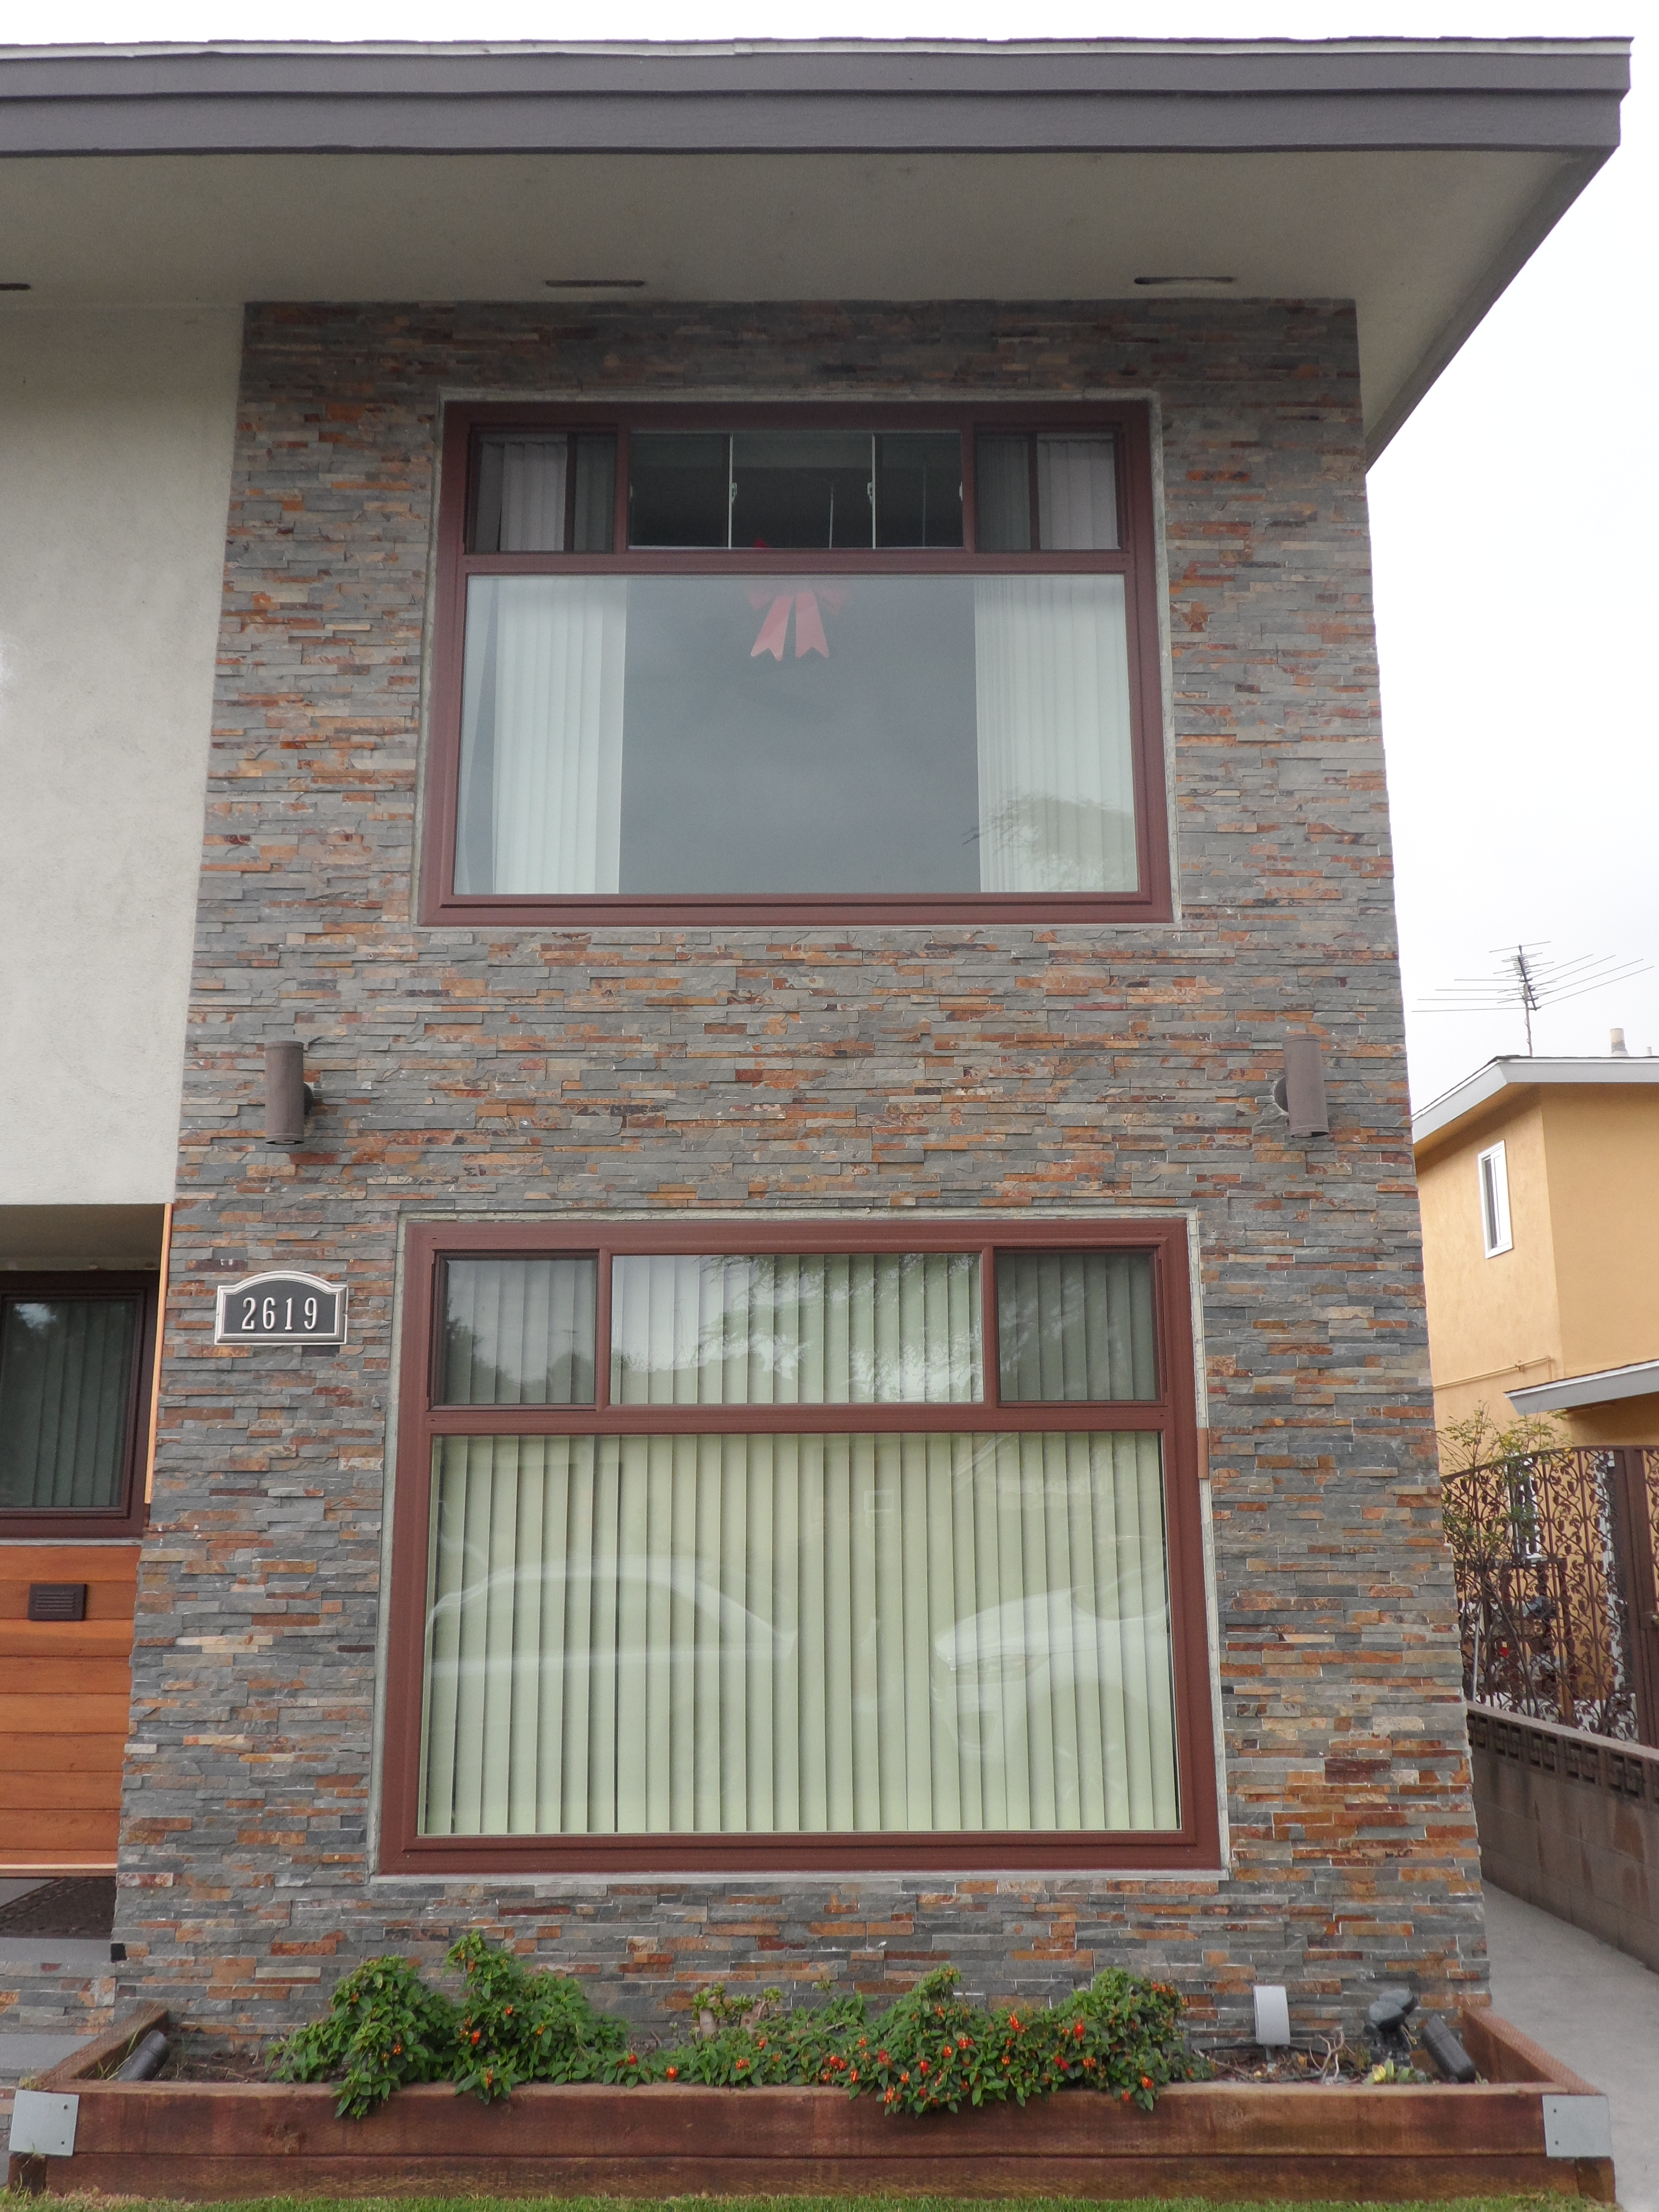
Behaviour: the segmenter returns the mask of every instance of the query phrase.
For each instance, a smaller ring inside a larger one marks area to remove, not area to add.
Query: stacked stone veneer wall
[[[647,2019],[713,1975],[893,1984],[949,1955],[986,1991],[1054,1991],[1123,1959],[1175,1979],[1208,2020],[1240,2025],[1253,1979],[1287,1982],[1297,2025],[1347,2017],[1379,1972],[1464,1998],[1485,1984],[1476,1844],[1433,1459],[1370,605],[1354,318],[1344,305],[1042,308],[257,309],[247,319],[151,1526],[143,1550],[121,1862],[125,1995],[164,1993],[198,2024],[265,2031],[308,2012],[339,1971],[382,1948],[428,1953],[470,1923],[497,1929]],[[376,1661],[401,1218],[410,1212],[894,1209],[1186,1211],[1197,1219],[1231,1870],[1200,1878],[372,1881]],[[1161,433],[1179,921],[1158,926],[426,929],[413,907],[437,436],[446,394],[1154,394]],[[349,1281],[352,1341],[339,1356],[212,1348],[215,1281],[283,1262]],[[1295,1144],[1267,1102],[1285,1025],[1307,1020],[1324,1039],[1333,1138]],[[298,1153],[261,1142],[261,1048],[299,1036],[325,1103]]]

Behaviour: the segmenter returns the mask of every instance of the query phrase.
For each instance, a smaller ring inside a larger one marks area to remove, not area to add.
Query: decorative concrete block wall
[[[656,2019],[711,1976],[895,1985],[947,1955],[987,1994],[1059,1992],[1116,1960],[1175,1979],[1209,2023],[1241,2027],[1255,1978],[1288,1983],[1297,2029],[1355,2017],[1378,1974],[1461,2000],[1485,1986],[1476,1844],[1432,1443],[1371,616],[1354,319],[1345,305],[1167,302],[1042,307],[256,308],[246,324],[151,1528],[143,1549],[121,1861],[125,1996],[164,1994],[198,2025],[264,2032],[309,2012],[339,1971],[379,1949],[427,1954],[475,1923],[594,1980],[599,2001]],[[1205,1878],[386,1881],[374,1876],[376,1667],[401,1220],[413,1213],[604,1214],[697,1210],[1187,1212],[1197,1224],[1229,1866]],[[435,465],[445,396],[1152,394],[1160,441],[1179,917],[1172,925],[428,930],[413,920]],[[352,1340],[339,1354],[212,1347],[215,1283],[282,1263],[349,1282]],[[1323,1038],[1333,1136],[1294,1143],[1268,1100],[1287,1022]],[[324,1103],[296,1153],[261,1142],[262,1048],[300,1036]]]
[[[1659,1750],[1630,1742],[1618,1743],[1553,1723],[1475,1705],[1468,1714],[1484,1878],[1659,1970]]]

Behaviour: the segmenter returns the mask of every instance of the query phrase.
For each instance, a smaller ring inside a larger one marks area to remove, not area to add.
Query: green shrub
[[[281,2079],[339,2081],[341,2113],[366,2114],[403,2081],[447,2079],[489,2103],[526,2081],[635,2083],[655,2081],[718,2087],[840,2084],[853,2095],[878,2095],[890,2116],[1040,2097],[1069,2086],[1094,2087],[1150,2110],[1169,2081],[1202,2077],[1208,2069],[1188,2051],[1181,2028],[1182,2000],[1175,1990],[1112,1969],[1060,2006],[988,2009],[962,1996],[957,1969],[941,1966],[873,2018],[860,1996],[787,2009],[778,1990],[729,1994],[722,1984],[700,1990],[692,1999],[702,2033],[661,2052],[645,2047],[620,2020],[597,2012],[581,1985],[568,1976],[532,1970],[472,1931],[447,1954],[466,1982],[459,2007],[425,1986],[404,1960],[372,1960],[340,1982],[325,2020],[295,2033],[273,2055]]]
[[[271,2051],[268,2064],[276,2078],[295,2081],[337,2081],[341,2087],[336,2111],[342,2116],[365,2117],[402,2084],[448,2079],[456,2055],[457,2020],[454,2008],[442,1993],[427,1987],[410,1961],[390,1956],[367,1961],[336,1984],[329,2012],[319,2021],[302,2027]]]
[[[458,2093],[470,2090],[486,2102],[507,2097],[522,2081],[575,2082],[623,2079],[638,2060],[629,2051],[626,2024],[598,2013],[580,1983],[567,1975],[527,1969],[516,1955],[493,1948],[476,1929],[451,1947],[447,1960],[463,1972],[467,1985],[456,2024],[453,2078]]]

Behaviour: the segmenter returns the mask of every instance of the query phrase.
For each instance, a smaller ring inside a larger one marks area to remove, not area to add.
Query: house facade
[[[1414,1117],[1413,1137],[1423,1215],[1425,1267],[1437,1423],[1447,1428],[1486,1407],[1500,1427],[1519,1414],[1549,1414],[1571,1443],[1614,1446],[1654,1443],[1659,1431],[1659,1061],[1617,1049],[1602,1058],[1515,1058],[1492,1062]]]
[[[1,1409],[8,1649],[31,1675],[39,1805],[10,1865],[118,1865],[117,1996],[166,1995],[193,2026],[246,2035],[303,2018],[350,1963],[484,1927],[649,2021],[711,1978],[895,1989],[945,1957],[982,1993],[1052,1995],[1116,1962],[1179,1983],[1204,2029],[1242,2028],[1255,1981],[1287,1984],[1298,2023],[1354,2021],[1374,1981],[1411,1978],[1434,2004],[1480,1992],[1486,1972],[1450,1582],[1439,1524],[1370,599],[1364,465],[1616,139],[1622,46],[1445,46],[161,53],[6,61],[15,238],[68,275],[15,303],[13,407],[38,471],[17,495],[52,557],[21,556],[14,714],[39,854],[79,805],[78,935],[28,902],[40,957],[24,1018],[48,1075],[12,1172]],[[58,1753],[99,1725],[121,1787],[54,1829]],[[131,1692],[55,1687],[53,1666],[119,1667],[131,1590]],[[31,1619],[24,1592],[82,1585],[85,1619]]]

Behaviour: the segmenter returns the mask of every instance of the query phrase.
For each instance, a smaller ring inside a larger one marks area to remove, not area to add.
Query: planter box
[[[875,2104],[832,2089],[521,2087],[506,2106],[486,2107],[441,2085],[405,2090],[368,2121],[337,2120],[327,2086],[118,2084],[94,2077],[142,2027],[139,2014],[40,2084],[80,2098],[73,2156],[12,2160],[12,2184],[58,2194],[90,2191],[197,2200],[295,2194],[805,2195],[907,2191],[976,2196],[1285,2197],[1388,2200],[1540,2191],[1613,2201],[1611,2158],[1549,2156],[1543,2100],[1597,2094],[1490,2014],[1467,2016],[1464,2029],[1487,2085],[1398,2088],[1188,2083],[1166,2090],[1152,2114],[1077,2089],[1030,2106],[917,2120],[888,2118]]]

